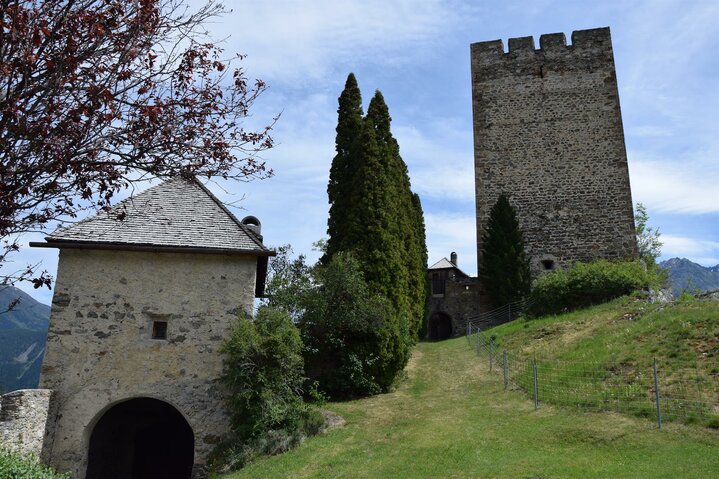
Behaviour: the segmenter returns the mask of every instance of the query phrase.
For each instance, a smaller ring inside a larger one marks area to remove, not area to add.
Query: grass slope
[[[670,423],[660,432],[650,420],[609,413],[584,413],[545,404],[535,412],[532,402],[518,392],[504,391],[500,376],[489,373],[462,337],[444,342],[419,344],[408,367],[407,378],[395,392],[361,400],[329,404],[328,408],[343,416],[348,425],[308,440],[297,449],[279,456],[262,458],[239,472],[221,477],[225,479],[258,478],[417,478],[434,477],[475,478],[697,478],[714,477],[719,469],[719,432],[699,427]],[[590,338],[602,331],[591,324],[589,333],[581,333],[568,325],[574,321],[585,321],[584,316],[575,316],[573,320],[560,317],[532,322],[526,328],[521,322],[504,326],[503,337],[509,343],[510,331],[533,338],[541,329],[544,345],[552,336],[563,345]],[[605,316],[604,321],[616,320],[636,304],[626,301],[588,310],[586,316]],[[548,334],[545,329],[561,326],[567,331]],[[610,347],[610,354],[621,354]]]

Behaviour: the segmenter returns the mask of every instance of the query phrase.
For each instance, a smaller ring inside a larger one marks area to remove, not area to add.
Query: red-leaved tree
[[[234,67],[204,29],[207,21],[223,13],[223,6],[212,1],[193,13],[182,0],[0,0],[0,234],[3,244],[0,254],[0,268],[7,267],[7,254],[18,249],[17,236],[25,232],[41,231],[57,220],[75,217],[81,208],[108,208],[117,192],[149,177],[197,176],[247,180],[272,174],[256,154],[272,146],[271,125],[250,132],[242,126],[256,97],[267,87],[261,80],[249,81],[242,69]],[[19,279],[33,281],[36,287],[50,284],[51,278],[28,267],[15,272],[0,271],[0,284],[11,284]]]

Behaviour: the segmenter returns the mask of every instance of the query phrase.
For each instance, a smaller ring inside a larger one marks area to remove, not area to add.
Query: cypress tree
[[[524,250],[524,244],[515,209],[511,205],[507,196],[503,193],[492,208],[490,214],[483,240],[483,247],[481,253],[479,277],[494,307],[499,307],[526,297],[530,289],[531,280],[529,266]]]
[[[358,138],[362,130],[363,120],[362,100],[360,91],[354,74],[350,73],[347,78],[344,89],[338,99],[338,123],[336,129],[336,154],[332,162],[327,190],[330,206],[328,222],[328,233],[329,237],[323,263],[328,263],[330,258],[337,252],[347,249],[347,236],[345,232],[347,228],[348,212],[353,207],[349,200],[354,182],[354,168],[357,162],[354,158],[356,153],[355,148],[359,145]]]
[[[427,294],[426,264],[427,258],[423,215],[419,196],[412,192],[407,167],[400,155],[398,143],[391,133],[391,119],[388,108],[381,92],[376,91],[368,107],[367,120],[372,124],[381,154],[383,158],[382,163],[390,179],[388,186],[391,196],[387,205],[393,218],[388,228],[396,241],[401,247],[399,254],[401,263],[395,286],[397,293],[405,296],[398,299],[398,303],[407,306],[408,326],[413,341],[418,337],[424,319]]]
[[[411,346],[416,340],[423,321],[427,291],[426,282],[426,251],[424,225],[419,197],[412,194],[407,167],[400,155],[398,143],[391,133],[391,118],[382,94],[377,91],[370,102],[366,117],[362,119],[361,98],[354,76],[350,75],[339,101],[337,135],[337,153],[333,161],[328,188],[330,207],[327,249],[323,262],[327,265],[339,251],[350,252],[360,265],[369,289],[387,299],[393,310],[387,330],[392,332],[383,336],[378,375],[381,384],[388,384],[406,364]]]
[[[410,267],[410,290],[412,293],[411,304],[413,308],[412,315],[414,319],[414,333],[419,337],[424,337],[423,325],[426,314],[427,301],[429,296],[429,282],[427,274],[427,264],[428,256],[426,244],[426,235],[423,211],[420,198],[418,194],[414,193],[412,195],[413,232],[411,244],[411,252],[412,263]]]

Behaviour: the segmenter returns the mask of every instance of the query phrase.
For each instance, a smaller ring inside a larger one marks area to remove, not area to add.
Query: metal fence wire
[[[586,362],[552,360],[532,357],[503,349],[494,337],[470,323],[467,327],[467,341],[475,350],[477,355],[492,373],[501,378],[505,388],[521,391],[534,401],[535,408],[544,403],[593,411],[614,411],[654,419],[660,429],[664,421],[677,421],[688,424],[699,424],[713,428],[719,428],[719,375],[701,372],[696,363],[672,362],[635,365],[627,364],[609,365]]]

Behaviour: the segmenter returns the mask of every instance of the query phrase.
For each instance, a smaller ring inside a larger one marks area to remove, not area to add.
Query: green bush
[[[328,265],[314,269],[316,285],[307,296],[306,309],[299,323],[305,345],[306,370],[309,377],[318,382],[319,388],[333,399],[366,396],[388,390],[405,366],[409,357],[411,344],[407,321],[401,321],[396,311],[385,298],[372,292],[364,278],[359,264],[351,255],[340,252],[335,255]]]
[[[214,452],[211,463],[214,470],[227,470],[240,467],[257,455],[281,453],[296,445],[308,436],[317,434],[325,424],[321,414],[303,401],[303,385],[307,382],[303,372],[302,343],[299,332],[287,312],[265,306],[259,308],[255,320],[239,318],[222,350],[225,356],[222,380],[230,394],[228,400],[234,434]]]
[[[660,286],[660,278],[655,268],[648,267],[641,261],[612,262],[604,260],[597,260],[589,263],[578,262],[569,269],[555,271],[541,275],[532,285],[530,314],[535,315],[554,314],[608,301],[614,298],[638,291]]]
[[[36,457],[29,455],[22,455],[0,448],[0,479],[70,479],[70,474],[61,474],[46,466],[40,464]]]

